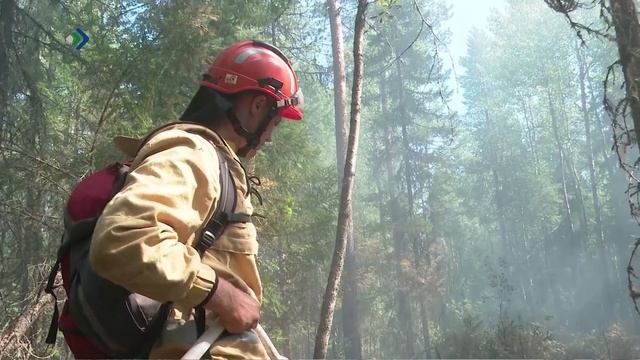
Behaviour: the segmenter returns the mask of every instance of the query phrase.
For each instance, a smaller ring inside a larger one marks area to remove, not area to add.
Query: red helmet
[[[284,118],[292,120],[301,120],[303,116],[303,98],[296,74],[290,61],[285,57],[281,51],[274,46],[263,42],[253,40],[236,43],[226,48],[219,53],[204,76],[201,85],[208,87],[224,94],[233,94],[248,90],[257,90],[273,98],[276,102],[276,111]]]

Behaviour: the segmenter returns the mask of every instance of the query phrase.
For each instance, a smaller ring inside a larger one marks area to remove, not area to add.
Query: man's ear
[[[254,114],[252,115],[263,116],[270,104],[269,103],[267,96],[263,94],[259,94],[256,96],[254,96],[251,102],[251,110]]]

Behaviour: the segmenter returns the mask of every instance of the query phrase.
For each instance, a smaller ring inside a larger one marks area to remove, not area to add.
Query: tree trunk
[[[290,324],[292,321],[288,315],[283,315],[283,321],[281,326],[283,334],[284,340],[284,346],[283,355],[288,359],[292,358],[292,344],[291,337],[292,335],[290,329]]]
[[[596,225],[596,238],[602,257],[605,252],[604,246],[605,246],[604,229],[602,221],[601,205],[597,189],[598,185],[598,179],[595,170],[595,163],[593,153],[592,137],[590,119],[587,103],[586,82],[588,75],[588,68],[584,54],[580,49],[577,49],[579,64],[579,76],[582,114],[586,141],[586,152],[589,171],[589,178]]]
[[[398,97],[399,113],[402,120],[401,127],[403,150],[403,166],[405,181],[405,185],[407,192],[407,207],[404,211],[407,215],[406,219],[410,221],[413,217],[414,209],[414,199],[412,177],[411,175],[412,171],[410,161],[411,156],[407,128],[408,116],[405,106],[402,101],[404,98],[404,89],[401,65],[401,61],[397,61],[398,81]],[[411,314],[411,304],[409,291],[403,290],[399,300],[399,310],[398,319],[400,323],[404,341],[403,348],[405,349],[404,356],[410,358],[414,357],[415,353],[416,336],[414,331],[412,319],[417,318]],[[416,236],[415,231],[405,231],[406,238],[404,240],[408,242],[413,236],[413,244],[416,240]],[[405,253],[407,249],[406,245],[398,248],[398,252],[401,259],[408,259]],[[414,244],[413,252],[417,251]],[[401,266],[399,262],[397,266]]]
[[[537,141],[535,119],[532,113],[530,105],[528,103],[526,98],[522,99],[523,113],[523,117],[525,121],[525,127],[526,139],[529,146],[529,150],[533,156],[534,164],[534,171],[537,176],[540,172],[540,162],[538,153],[537,148]]]
[[[571,240],[572,246],[576,246],[575,241],[576,241],[575,228],[572,217],[572,209],[569,198],[567,181],[566,177],[567,169],[567,163],[565,157],[565,151],[560,137],[557,117],[550,93],[547,94],[550,114],[552,125],[552,132],[557,148],[561,166],[560,172],[561,172],[562,191],[564,204],[565,218],[569,227],[569,235]]]
[[[595,231],[598,254],[600,262],[599,266],[605,271],[606,280],[609,284],[605,285],[603,290],[605,298],[612,302],[611,291],[611,269],[615,269],[615,264],[611,267],[609,263],[612,258],[606,243],[604,233],[604,227],[602,221],[601,205],[598,193],[598,187],[599,181],[595,169],[594,153],[593,149],[591,127],[591,121],[587,105],[586,81],[588,77],[588,67],[584,52],[579,48],[576,49],[579,68],[579,77],[582,115],[586,141],[586,147],[585,151],[589,170],[589,178],[595,221]],[[610,316],[609,311],[611,307],[603,303],[601,306],[602,315],[605,319]]]
[[[347,134],[346,92],[346,82],[344,52],[339,0],[327,0],[332,40],[332,47],[334,82],[334,102],[336,146],[336,162],[338,171],[339,185],[342,181],[346,154]],[[346,357],[352,359],[362,359],[362,353],[358,301],[357,262],[355,247],[355,238],[352,230],[347,235],[347,245],[345,251],[344,284],[342,303],[343,313],[342,321],[345,352]],[[353,229],[353,224],[348,224],[348,229]]]
[[[2,144],[4,138],[5,124],[8,117],[7,108],[9,96],[9,70],[9,50],[12,43],[12,35],[13,23],[15,18],[14,9],[14,0],[1,0],[0,5],[0,70],[0,97],[0,144]]]
[[[406,279],[402,267],[402,262],[406,259],[407,243],[405,227],[401,223],[403,219],[398,191],[396,191],[396,184],[395,169],[392,160],[392,149],[395,142],[392,138],[393,128],[389,125],[386,132],[384,147],[388,150],[385,158],[385,162],[387,178],[387,189],[390,199],[386,207],[390,217],[390,222],[387,226],[391,228],[391,237],[393,249],[394,261],[396,266],[394,270],[397,279],[397,283],[395,288],[394,301],[397,307],[395,316],[396,320],[396,325],[399,330],[396,334],[395,341],[395,348],[402,350],[397,354],[403,358],[407,358],[412,357],[414,343],[408,340],[415,338],[412,325],[408,289],[410,285],[406,283]],[[383,86],[380,91],[384,91]]]
[[[635,133],[635,140],[640,148],[640,26],[635,0],[610,0],[610,6],[612,18],[616,34],[616,39],[618,46],[619,54],[625,81],[626,97],[633,120]],[[614,274],[619,276],[618,263],[614,262]],[[614,251],[614,256],[618,253]]]
[[[345,280],[343,292],[343,332],[345,352],[346,359],[362,359],[362,344],[360,328],[360,323],[358,297],[359,292],[357,278],[357,261],[355,247],[355,240],[353,232],[353,226],[349,226],[352,233],[348,234],[346,251],[345,256]]]
[[[36,299],[26,306],[20,315],[16,318],[11,326],[4,330],[0,338],[0,354],[7,355],[17,347],[21,343],[20,339],[24,337],[27,332],[42,313],[46,311],[48,305],[50,306],[54,301],[52,297],[46,293],[42,292]],[[59,300],[65,297],[60,287],[56,291]],[[61,276],[58,272],[55,283],[59,285],[62,281]]]
[[[343,40],[339,0],[327,0],[332,40],[332,47],[334,83],[334,109],[335,117],[336,153],[339,175],[340,179],[344,170],[344,166],[346,155],[346,149],[348,129],[347,119],[346,88],[346,72],[345,68]]]
[[[351,211],[353,184],[355,176],[361,107],[361,98],[363,83],[364,64],[363,62],[364,30],[366,15],[366,9],[368,4],[366,0],[359,0],[355,21],[354,44],[354,70],[351,107],[351,117],[347,151],[345,163],[341,194],[336,243],[326,290],[323,299],[320,320],[316,337],[314,353],[314,358],[322,359],[326,357],[329,338],[340,280],[343,266],[348,235],[352,230],[352,215]]]
[[[505,206],[502,194],[502,186],[498,172],[496,167],[499,165],[499,160],[494,148],[490,149],[490,153],[491,170],[494,188],[494,200],[496,208],[496,212],[500,235],[501,242],[503,247],[503,256],[506,258],[515,259],[515,255],[511,249],[508,239],[506,219],[504,218],[505,212]],[[488,127],[492,127],[492,122],[489,115],[489,111],[485,109],[485,120]]]
[[[571,146],[564,150],[568,166],[569,173],[572,179],[575,196],[575,201],[579,211],[580,231],[583,238],[588,238],[588,222],[586,216],[586,209],[582,189],[580,183],[580,179],[576,170],[571,151]],[[561,108],[563,116],[565,133],[570,133],[569,124],[569,116],[566,111],[567,106],[564,97],[561,97]]]
[[[555,110],[550,91],[546,93],[547,95],[552,127],[552,132],[556,145],[560,162],[560,171],[565,220],[568,228],[569,245],[566,249],[571,255],[566,265],[569,267],[569,275],[574,279],[578,278],[580,272],[578,258],[581,254],[585,254],[583,247],[583,242],[579,236],[577,236],[573,219],[573,208],[569,196],[567,174],[570,172],[565,150],[560,136],[560,132],[557,115]],[[574,289],[573,293],[574,301],[578,301],[579,294]]]
[[[615,29],[620,59],[624,74],[627,97],[631,110],[631,114],[633,118],[636,140],[640,146],[640,25],[638,18],[634,0],[610,0],[610,4],[613,22]]]
[[[420,305],[420,314],[421,320],[422,334],[424,345],[424,350],[419,354],[426,358],[431,358],[431,345],[429,325],[429,317],[426,305],[423,300]]]
[[[506,258],[515,258],[512,250],[508,240],[507,231],[506,221],[504,217],[505,212],[504,205],[504,201],[502,197],[502,188],[499,176],[497,171],[494,166],[491,169],[494,186],[494,199],[496,207],[500,236],[501,241],[503,248],[503,255]]]

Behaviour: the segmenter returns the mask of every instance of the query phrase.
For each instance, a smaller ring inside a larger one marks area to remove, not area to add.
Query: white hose
[[[203,334],[199,337],[195,343],[181,358],[181,360],[198,360],[205,354],[215,341],[222,333],[224,329],[217,319],[216,319]],[[288,359],[280,355],[268,336],[260,324],[258,324],[255,331],[260,340],[269,353],[273,360],[286,360]]]
[[[219,322],[217,318],[215,320],[203,334],[197,339],[195,343],[181,358],[181,360],[197,360],[201,358],[208,350],[216,339],[221,335],[224,330],[224,328]]]
[[[271,360],[289,360],[280,354],[279,353],[264,330],[260,324],[258,324],[255,330],[254,330],[258,336],[263,345],[269,353]]]

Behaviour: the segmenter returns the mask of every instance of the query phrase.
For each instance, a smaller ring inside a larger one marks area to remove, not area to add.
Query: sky
[[[449,46],[450,55],[455,65],[455,72],[458,77],[464,73],[464,69],[460,64],[460,59],[466,54],[466,44],[469,33],[473,27],[482,28],[486,26],[489,15],[497,10],[501,10],[506,5],[506,0],[447,0],[452,6],[452,17],[447,24],[452,34],[451,42]],[[451,108],[461,113],[465,111],[462,103],[462,90],[453,77],[449,84],[454,91]],[[444,62],[450,63],[448,55]]]

